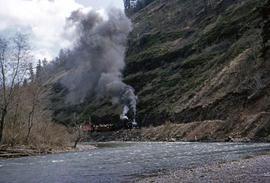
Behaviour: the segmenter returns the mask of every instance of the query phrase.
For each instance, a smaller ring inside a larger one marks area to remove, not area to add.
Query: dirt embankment
[[[257,133],[261,133],[261,124],[263,117],[268,116],[267,114],[262,114],[249,119],[249,123],[243,126],[243,124],[232,121],[214,120],[201,121],[179,124],[172,123],[168,122],[163,125],[155,127],[152,126],[148,127],[144,127],[140,129],[132,129],[122,130],[111,132],[94,132],[88,135],[87,140],[94,141],[189,141],[216,142],[214,141],[225,142],[229,141],[232,142],[253,142],[270,141],[270,136],[262,137],[256,135]],[[243,133],[239,133],[240,130]]]

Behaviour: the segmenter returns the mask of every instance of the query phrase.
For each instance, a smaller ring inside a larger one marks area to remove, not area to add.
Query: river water
[[[88,151],[63,153],[41,156],[27,157],[11,159],[0,159],[0,183],[112,183],[136,181],[146,176],[154,175],[158,172],[182,168],[189,168],[220,161],[220,162],[241,159],[248,155],[253,155],[268,152],[270,152],[270,144],[264,143],[198,143],[176,142],[111,142],[109,143],[99,143],[95,144],[98,148]]]

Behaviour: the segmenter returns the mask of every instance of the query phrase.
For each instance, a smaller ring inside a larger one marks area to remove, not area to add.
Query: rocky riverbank
[[[171,183],[207,183],[217,183],[221,182],[226,183],[233,183],[231,182],[238,183],[270,183],[270,155],[263,155],[261,156],[251,157],[249,156],[242,160],[222,163],[217,163],[189,169],[182,169],[174,171],[169,172],[165,174],[154,177],[147,178],[140,181],[139,183],[164,183],[162,182]]]
[[[266,137],[259,137],[253,134],[255,133],[241,134],[237,133],[237,129],[235,130],[228,131],[224,129],[224,125],[227,122],[220,120],[209,120],[205,121],[177,124],[168,122],[162,125],[154,127],[153,126],[140,128],[141,129],[124,129],[116,131],[99,132],[95,132],[89,133],[86,139],[88,141],[151,141],[186,141],[191,142],[195,141],[202,142],[270,142],[270,136]]]

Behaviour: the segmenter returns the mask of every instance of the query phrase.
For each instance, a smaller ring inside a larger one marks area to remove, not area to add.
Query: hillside
[[[268,40],[265,25],[263,25],[263,8],[267,7],[263,1],[246,0],[238,1],[213,1],[206,9],[202,1],[198,1],[194,6],[191,1],[169,1],[161,0],[152,3],[140,11],[130,16],[134,24],[134,29],[131,35],[126,59],[127,64],[125,81],[135,87],[139,97],[138,110],[138,116],[143,125],[152,124],[157,125],[167,121],[179,123],[193,123],[191,129],[202,131],[211,127],[211,133],[218,136],[219,133],[235,136],[267,137],[269,133],[269,82],[268,57],[263,54],[263,42]],[[218,124],[215,120],[220,120]],[[212,119],[215,125],[211,123]]]
[[[160,125],[169,122],[180,124],[179,139],[208,139],[224,139],[225,137],[240,138],[246,137],[252,140],[270,140],[270,98],[269,90],[270,84],[269,71],[269,17],[268,13],[270,5],[268,0],[213,0],[204,5],[204,1],[176,0],[156,0],[137,12],[130,15],[130,19],[133,23],[133,30],[129,37],[128,46],[126,54],[126,67],[124,71],[124,82],[134,87],[138,96],[137,113],[137,120],[140,126]],[[108,99],[89,101],[77,107],[75,111],[81,113],[84,118],[91,116],[94,123],[114,123],[120,125],[118,116],[121,112],[121,107],[110,103]],[[59,106],[55,119],[63,119],[67,113],[60,111],[63,106]]]

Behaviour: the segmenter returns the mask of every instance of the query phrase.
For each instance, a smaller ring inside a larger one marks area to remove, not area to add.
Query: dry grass
[[[7,145],[10,147],[25,145],[31,148],[41,150],[41,151],[52,148],[54,149],[59,148],[66,146],[70,144],[72,138],[68,131],[66,127],[62,125],[54,123],[51,116],[51,111],[47,110],[46,107],[48,104],[48,89],[37,83],[33,83],[17,88],[15,96],[11,102],[5,121],[3,133],[2,144]]]
[[[27,128],[23,128],[24,125],[19,125],[15,127],[10,125],[7,125],[4,130],[4,132],[2,144],[6,144],[10,146],[22,145],[26,145],[30,146],[35,149],[38,149],[42,151],[48,148],[59,148],[67,146],[71,143],[72,135],[68,133],[67,128],[64,126],[50,122],[41,122],[33,125],[29,138],[27,140]]]

